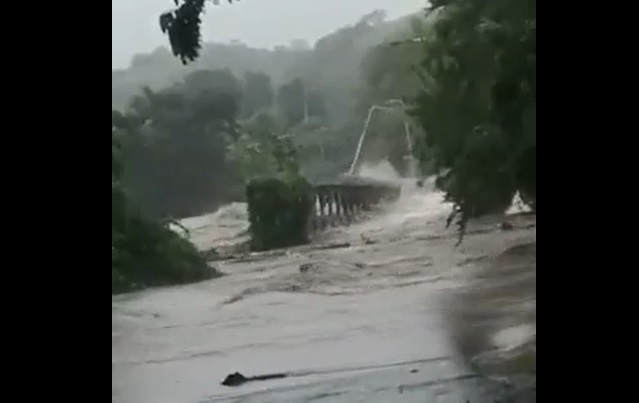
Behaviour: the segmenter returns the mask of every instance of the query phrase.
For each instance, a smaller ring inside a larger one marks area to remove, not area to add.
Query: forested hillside
[[[243,198],[243,183],[250,177],[271,172],[276,165],[273,154],[289,148],[305,176],[312,181],[327,180],[347,170],[352,159],[368,108],[390,97],[399,97],[397,83],[416,89],[410,65],[419,60],[406,45],[391,47],[392,42],[412,37],[422,17],[412,16],[387,22],[383,12],[375,11],[321,39],[312,48],[299,43],[270,50],[250,48],[242,44],[205,44],[200,59],[184,67],[166,48],[135,56],[128,70],[113,71],[112,106],[140,122],[138,129],[123,141],[123,184],[149,216],[178,218],[212,211],[224,203]],[[390,158],[401,172],[407,150],[403,135],[404,114],[391,112],[377,116],[370,128],[371,141],[367,143],[366,155],[374,159]],[[391,64],[385,54],[387,50],[394,51],[396,62]]]

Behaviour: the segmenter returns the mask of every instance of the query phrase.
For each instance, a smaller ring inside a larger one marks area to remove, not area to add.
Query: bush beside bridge
[[[284,176],[254,179],[247,184],[246,192],[250,225],[251,243],[252,250],[261,251],[304,244],[309,242],[308,233],[308,221],[311,214],[313,205],[312,198],[312,187],[305,179],[299,176]]]

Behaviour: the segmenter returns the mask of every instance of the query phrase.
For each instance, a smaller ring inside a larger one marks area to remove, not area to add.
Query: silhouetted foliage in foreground
[[[488,0],[484,1],[464,0],[433,0],[429,13],[435,18],[431,32],[423,38],[424,54],[419,71],[422,81],[422,88],[417,97],[413,113],[425,130],[415,143],[418,154],[427,152],[439,175],[437,185],[446,192],[447,199],[456,205],[451,221],[456,218],[462,235],[468,218],[484,214],[505,210],[518,190],[523,199],[536,209],[536,0]]]
[[[121,178],[120,145],[119,136],[130,127],[131,122],[118,113],[114,111],[112,125],[112,294],[130,291],[151,286],[187,283],[213,277],[217,274],[215,270],[207,265],[203,257],[190,242],[168,228],[168,223],[157,222],[143,217],[128,197],[120,182]]]

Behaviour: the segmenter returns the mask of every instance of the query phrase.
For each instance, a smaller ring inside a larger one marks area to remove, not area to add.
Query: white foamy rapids
[[[190,235],[189,239],[200,249],[206,250],[220,246],[233,244],[241,241],[245,236],[249,226],[247,208],[246,203],[232,203],[219,208],[215,213],[200,216],[187,218],[180,221],[180,224],[184,226],[189,231]],[[183,230],[176,226],[172,226],[172,229],[184,236],[186,235]]]
[[[386,160],[376,164],[363,164],[358,176],[371,179],[392,183],[401,187],[401,195],[399,199],[381,207],[380,214],[372,221],[360,224],[366,227],[391,225],[390,227],[408,225],[413,219],[417,223],[424,219],[434,219],[438,217],[442,221],[452,210],[452,204],[444,201],[444,194],[435,188],[434,177],[426,178],[421,187],[417,186],[416,178],[402,178]],[[249,224],[246,203],[232,203],[218,209],[215,213],[183,219],[179,222],[191,233],[189,239],[201,250],[237,244],[246,241]],[[517,194],[514,198],[511,206],[506,214],[516,214],[522,212],[530,211]],[[186,236],[184,230],[174,224],[171,228],[182,236]],[[319,213],[320,207],[317,201],[315,208]],[[324,206],[325,214],[330,206]],[[332,205],[333,210],[337,209],[337,205]]]
[[[526,205],[523,201],[518,191],[513,198],[510,208],[506,211],[506,215],[516,214],[526,212],[531,212],[531,208]]]
[[[427,180],[423,188],[406,185],[401,198],[373,215],[344,227],[332,228],[325,238],[333,242],[347,242],[352,246],[343,248],[308,248],[267,255],[251,260],[238,259],[215,263],[226,275],[210,281],[181,286],[153,289],[112,299],[112,403],[182,403],[242,400],[249,402],[278,401],[309,401],[321,397],[328,402],[368,401],[372,402],[405,401],[461,402],[477,396],[452,383],[445,383],[451,392],[444,399],[440,388],[429,384],[467,373],[466,368],[457,364],[456,351],[447,330],[446,311],[439,309],[446,295],[468,285],[471,290],[476,283],[459,281],[458,271],[473,274],[472,267],[461,267],[468,259],[490,258],[534,235],[520,231],[497,231],[488,234],[468,235],[462,247],[455,248],[455,229],[445,229],[445,216],[451,209],[441,193],[432,190],[432,181]],[[213,214],[182,220],[197,244],[214,243],[240,234],[248,227],[245,204],[237,203],[223,207]],[[289,371],[311,373],[335,367],[335,374],[303,376],[246,385],[239,389],[221,386],[219,381],[232,371],[254,374]],[[497,316],[501,325],[489,334],[490,344],[503,349],[513,348],[531,339],[531,327],[508,328],[521,323],[515,310],[513,317]],[[425,359],[437,361],[419,366],[411,363],[392,378],[385,372],[360,371],[357,379],[343,369],[356,367],[377,366]],[[473,313],[495,310],[494,299],[471,300],[469,310]],[[398,395],[397,385],[413,385],[414,399],[406,400],[408,392]],[[392,395],[381,393],[380,381],[391,385]],[[238,393],[253,393],[253,397],[244,399]]]
[[[392,166],[389,161],[384,160],[374,164],[367,163],[363,163],[359,169],[357,175],[363,178],[366,178],[397,183],[402,181],[402,178]]]

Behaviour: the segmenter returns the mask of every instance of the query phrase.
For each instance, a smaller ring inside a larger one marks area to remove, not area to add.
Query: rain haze
[[[299,39],[306,40],[310,44],[321,37],[345,25],[356,22],[362,15],[377,9],[387,10],[389,19],[420,10],[427,3],[423,0],[328,0],[321,1],[310,0],[244,0],[231,5],[222,0],[218,6],[209,5],[203,21],[203,41],[214,42],[228,42],[232,40],[239,40],[250,46],[268,48],[279,45],[288,45],[291,41]],[[159,46],[168,44],[167,38],[161,33],[158,22],[159,15],[173,6],[172,0],[112,0],[112,68],[122,68],[127,67],[133,54],[141,52],[148,52]]]
[[[171,30],[171,40],[160,31],[159,15],[174,8],[174,0],[112,0],[112,403],[308,402],[533,403],[536,399],[536,81],[533,64],[536,57],[534,0],[484,1],[448,0],[427,14],[428,0],[234,0],[208,4],[198,28],[204,42],[196,58],[184,64],[169,49],[172,42],[179,57],[195,51],[181,30]],[[488,18],[500,18],[514,28],[499,31],[480,29]],[[499,88],[510,88],[513,82],[521,82],[513,103],[506,102]],[[505,48],[493,40],[495,31],[505,35]]]

